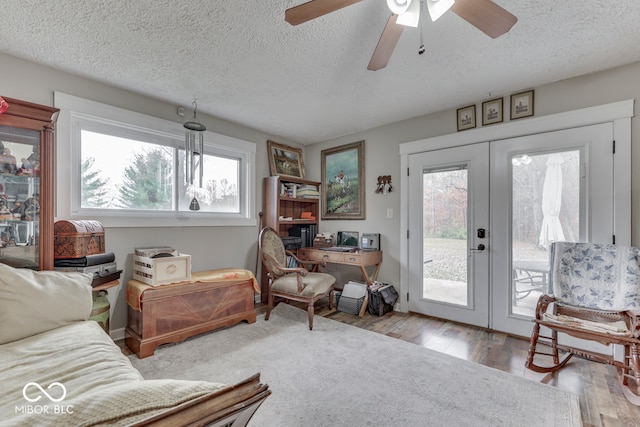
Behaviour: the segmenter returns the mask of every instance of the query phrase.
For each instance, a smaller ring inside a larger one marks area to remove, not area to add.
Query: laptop
[[[342,231],[338,231],[337,236],[337,242],[336,246],[327,247],[321,248],[322,250],[340,252],[353,252],[359,249],[359,232]]]

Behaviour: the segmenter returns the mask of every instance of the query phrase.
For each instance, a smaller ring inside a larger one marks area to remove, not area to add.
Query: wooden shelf
[[[119,280],[115,280],[97,286],[92,288],[92,289],[95,293],[97,291],[106,290],[112,288],[119,285]]]
[[[295,198],[281,195],[280,198],[281,201],[290,201],[304,203],[319,203],[319,199],[309,198]]]

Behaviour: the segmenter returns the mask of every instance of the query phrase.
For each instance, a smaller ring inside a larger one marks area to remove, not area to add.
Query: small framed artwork
[[[285,176],[304,179],[305,177],[304,164],[302,151],[300,148],[296,148],[281,144],[268,140],[267,143],[270,172],[271,176]]]
[[[322,195],[322,220],[345,219],[354,219],[365,220],[364,159],[364,141],[357,142],[321,151]]]
[[[510,117],[512,120],[515,119],[532,116],[534,115],[534,90],[524,92],[520,93],[511,95],[511,110]]]
[[[457,110],[457,130],[459,131],[474,128],[476,127],[476,107],[475,105],[476,104],[461,108]]]
[[[503,98],[499,98],[483,102],[482,105],[482,125],[484,126],[492,124],[499,123],[503,121]]]

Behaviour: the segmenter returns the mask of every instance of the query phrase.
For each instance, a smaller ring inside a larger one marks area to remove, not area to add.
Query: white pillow
[[[88,319],[92,309],[92,276],[84,273],[73,273],[54,271],[38,271],[14,268],[0,263],[0,344],[11,342],[65,325],[69,323]]]

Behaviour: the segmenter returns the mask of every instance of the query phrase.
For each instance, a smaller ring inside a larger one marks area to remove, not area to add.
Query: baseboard
[[[110,330],[110,336],[114,341],[123,340],[124,340],[125,336],[125,327],[113,330]]]

